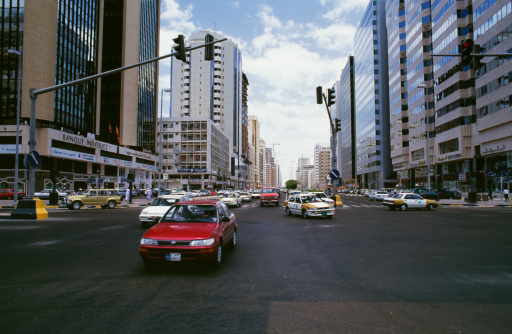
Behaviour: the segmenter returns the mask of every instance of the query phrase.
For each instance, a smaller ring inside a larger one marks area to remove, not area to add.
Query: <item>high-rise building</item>
[[[355,92],[354,61],[354,57],[350,55],[345,66],[342,71],[339,82],[340,89],[337,91],[336,100],[336,105],[339,110],[337,118],[340,119],[341,129],[337,134],[337,167],[341,174],[341,185],[348,187],[356,187],[357,183],[356,176],[356,162],[355,155],[356,151],[355,112]]]
[[[473,150],[476,159],[474,171],[477,178],[477,190],[500,189],[499,176],[512,176],[512,62],[511,57],[499,59],[495,57],[486,57],[482,59],[483,66],[475,71],[476,103],[476,123],[474,127]],[[498,0],[494,1],[482,0],[473,0],[473,37],[475,42],[485,49],[485,53],[512,53],[512,3],[508,0]],[[443,171],[450,170],[449,166],[443,167]],[[443,186],[448,184],[443,178]],[[512,186],[509,181],[508,188]],[[446,154],[442,157],[450,156]]]
[[[325,172],[325,168],[326,168],[324,160],[320,161],[322,157],[320,157],[322,152],[326,151],[330,153],[330,145],[327,143],[317,143],[314,147],[314,175],[313,184],[316,186],[323,185],[325,181],[322,177],[326,175]],[[327,166],[327,176],[330,170],[328,165]],[[330,160],[326,161],[330,164]]]
[[[263,158],[261,152],[260,129],[260,124],[257,116],[251,115],[249,117],[249,142],[252,146],[254,150],[254,162],[252,166],[254,181],[252,187],[257,187],[263,184],[262,167],[262,160]]]
[[[0,133],[3,142],[10,144],[2,151],[3,167],[9,170],[4,178],[7,184],[12,185],[15,158],[11,148],[16,147],[15,136],[17,85],[21,83],[21,131],[20,154],[28,154],[30,107],[29,90],[46,88],[157,57],[158,51],[160,2],[149,0],[111,0],[107,1],[81,0],[28,1],[0,1],[2,36],[0,52],[2,79],[0,106],[0,123],[5,124]],[[38,95],[36,107],[36,148],[41,157],[41,164],[36,169],[36,191],[51,186],[50,171],[60,170],[58,188],[70,191],[91,186],[89,179],[100,177],[109,187],[126,185],[121,178],[129,173],[136,175],[134,184],[138,187],[151,186],[155,162],[156,117],[158,64],[154,62],[132,70]],[[21,53],[23,65],[20,76],[17,70],[18,57],[8,52],[10,48]],[[26,180],[22,179],[24,166],[19,164],[20,187],[26,189]]]
[[[387,35],[385,21],[385,9],[383,1],[370,1],[358,26],[355,37],[354,54],[354,61],[356,108],[356,152],[357,176],[361,187],[376,188],[381,188],[393,181],[393,174],[390,157],[389,132],[389,113]]]
[[[214,59],[210,61],[204,61],[204,49],[202,48],[189,52],[188,58],[189,62],[185,63],[173,58],[171,69],[171,85],[172,89],[171,106],[171,117],[207,117],[219,125],[220,129],[230,137],[233,145],[232,152],[241,153],[242,139],[242,125],[247,116],[242,113],[243,84],[242,61],[241,51],[237,44],[232,41],[228,40],[214,45]],[[215,32],[203,31],[191,35],[187,45],[191,47],[204,44],[207,32],[215,37],[215,41],[225,37]]]

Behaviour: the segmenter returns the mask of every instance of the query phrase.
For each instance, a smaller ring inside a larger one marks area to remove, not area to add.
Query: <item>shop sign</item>
[[[111,151],[113,150],[112,145],[102,142],[94,140],[96,139],[81,137],[83,136],[74,135],[66,133],[62,133],[61,139],[62,141],[78,145],[92,148],[96,149],[96,148],[107,151]]]
[[[466,173],[459,173],[459,181],[466,181]]]
[[[117,153],[137,157],[150,160],[155,160],[156,158],[156,156],[144,152],[136,151],[124,148],[125,147],[119,147],[119,152]]]
[[[111,158],[100,156],[100,162],[104,164],[119,166],[126,167],[133,167],[133,162],[119,159]]]
[[[437,162],[440,162],[462,158],[462,153],[458,153],[456,154],[440,156],[437,157]]]
[[[206,173],[206,167],[202,168],[191,169],[187,168],[179,168],[178,171],[180,173],[192,173],[197,172],[201,173]]]
[[[52,147],[52,151],[50,155],[63,158],[79,160],[84,161],[96,162],[96,156],[91,154],[84,153],[55,148]]]
[[[393,165],[393,170],[398,170],[403,169],[405,168],[405,164],[401,163],[403,164],[399,164]]]
[[[6,145],[1,145],[0,148],[0,154],[15,154],[16,152],[16,145],[14,144],[10,144]],[[21,146],[23,145],[19,145],[19,152],[21,152]]]
[[[496,148],[486,147],[484,151],[483,151],[480,153],[484,155],[486,154],[490,154],[498,151],[502,151],[505,150],[505,146],[504,144],[501,146],[497,145]]]
[[[136,163],[136,168],[141,169],[147,170],[156,171],[156,167],[152,165],[143,164],[139,163]]]

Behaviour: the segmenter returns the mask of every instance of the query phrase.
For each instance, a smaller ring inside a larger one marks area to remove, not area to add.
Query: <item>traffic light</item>
[[[473,63],[473,68],[475,71],[484,66],[486,64],[481,61],[484,56],[482,55],[481,55],[485,50],[485,48],[482,48],[479,44],[475,44],[474,46]]]
[[[341,120],[337,118],[335,118],[335,133],[339,132],[340,130],[341,132]]]
[[[175,55],[176,59],[180,60],[187,63],[187,59],[185,45],[185,39],[183,35],[180,35],[172,40],[176,43],[173,47],[173,49],[178,53]]]
[[[472,39],[467,39],[462,41],[461,46],[461,61],[462,67],[465,67],[472,64],[473,57],[472,54],[474,50],[474,43]]]
[[[205,55],[204,57],[205,61],[210,61],[214,59],[214,44],[210,44],[212,45],[206,45],[205,48]],[[205,37],[205,44],[208,43],[210,43],[214,41],[214,36],[210,34],[206,34]]]
[[[335,104],[336,100],[336,96],[335,91],[334,89],[328,89],[328,101],[327,105],[330,106],[334,104]]]
[[[321,104],[323,103],[322,94],[322,86],[318,86],[316,89],[317,104]]]

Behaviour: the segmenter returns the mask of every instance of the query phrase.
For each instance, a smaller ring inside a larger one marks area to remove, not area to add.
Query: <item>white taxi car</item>
[[[291,196],[288,200],[284,201],[283,205],[285,209],[285,211],[288,215],[297,214],[301,215],[305,218],[314,217],[322,217],[331,218],[335,215],[335,210],[334,206],[328,203],[324,202],[318,197],[314,194],[300,194]]]
[[[247,192],[241,192],[240,195],[241,201],[244,202],[251,202],[252,198],[251,193]]]
[[[242,202],[242,199],[234,192],[225,192],[227,193],[222,193],[220,196],[220,200],[229,207],[231,206],[240,207]]]
[[[390,208],[390,210],[394,210],[398,208],[402,211],[409,209],[415,209],[419,210],[423,208],[425,209],[432,210],[438,206],[437,202],[434,200],[426,199],[417,194],[413,193],[399,193],[389,197],[384,198],[382,204]]]

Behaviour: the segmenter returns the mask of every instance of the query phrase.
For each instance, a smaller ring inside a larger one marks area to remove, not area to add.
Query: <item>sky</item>
[[[207,30],[217,32],[237,43],[242,53],[242,69],[249,81],[248,98],[248,115],[256,115],[260,123],[260,137],[265,140],[266,147],[272,147],[282,172],[283,184],[291,178],[295,179],[295,171],[299,157],[309,157],[312,165],[314,144],[330,142],[330,123],[325,106],[316,104],[316,87],[331,88],[339,78],[349,55],[353,53],[354,37],[359,21],[370,0],[161,0],[160,45],[160,56],[172,53],[173,38],[182,33],[188,39],[192,33]],[[162,60],[160,64],[159,87],[163,89],[170,87],[170,60]],[[164,100],[158,103],[163,106],[163,116],[168,117],[169,99],[164,92]]]

